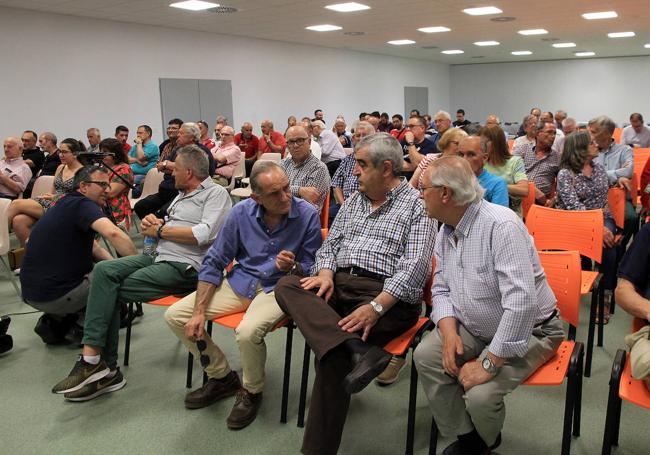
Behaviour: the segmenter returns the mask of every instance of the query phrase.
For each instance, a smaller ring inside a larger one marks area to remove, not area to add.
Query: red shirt
[[[123,144],[123,146],[125,153],[129,153],[132,147],[131,146],[128,142],[127,142]]]
[[[650,198],[649,194],[645,192],[646,187],[650,184],[650,158],[646,163],[646,164],[641,174],[640,179],[640,195],[642,207],[647,208],[645,209],[650,209]]]
[[[242,133],[237,133],[234,137],[234,141],[236,145],[240,146],[244,146],[239,148],[245,152],[245,158],[247,159],[254,158],[256,154],[258,147],[259,138],[252,134],[250,139],[246,139],[242,137]]]
[[[281,151],[283,157],[286,146],[286,141],[283,135],[277,131],[273,131],[270,135],[272,143],[277,146],[281,146]],[[270,153],[275,152],[269,146],[264,138],[265,137],[260,137],[258,141],[258,151],[261,153]]]
[[[408,127],[404,127],[401,131],[399,131],[396,129],[392,129],[390,132],[391,135],[397,138],[398,141],[402,141],[404,139],[406,132],[410,131],[409,130]]]
[[[208,137],[204,140],[200,142],[210,150],[212,150],[216,145],[212,139]]]

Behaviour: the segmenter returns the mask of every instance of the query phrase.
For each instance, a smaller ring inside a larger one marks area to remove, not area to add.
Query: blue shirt
[[[144,154],[148,161],[146,166],[142,166],[141,164],[137,163],[131,163],[130,165],[132,170],[134,174],[139,175],[145,175],[150,169],[154,167],[158,159],[159,155],[159,150],[157,145],[151,141],[150,141],[142,145],[143,150]],[[129,155],[130,157],[135,158],[137,157],[137,146],[135,143],[131,148]]]
[[[313,206],[304,200],[292,196],[292,205],[289,213],[280,224],[272,231],[267,228],[263,220],[264,208],[252,199],[248,199],[235,205],[226,219],[215,241],[203,260],[198,279],[219,286],[222,282],[224,269],[235,259],[236,263],[233,268],[226,276],[231,287],[237,294],[250,299],[255,298],[258,282],[262,285],[265,293],[271,292],[279,279],[287,274],[275,267],[276,255],[283,250],[292,251],[305,272],[308,273],[314,263],[316,250],[321,246],[322,240],[319,216]]]
[[[485,191],[484,198],[489,202],[507,207],[509,207],[509,199],[507,185],[503,179],[494,175],[483,169],[482,173],[478,177],[478,181]]]

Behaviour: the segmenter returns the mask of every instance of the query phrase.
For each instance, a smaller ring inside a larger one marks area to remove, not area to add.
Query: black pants
[[[349,333],[341,330],[338,325],[339,320],[352,312],[358,307],[368,303],[382,291],[383,281],[362,277],[358,277],[339,272],[334,277],[334,293],[327,304],[313,292],[302,290],[299,277],[289,276],[282,278],[275,287],[275,296],[279,305],[295,322],[315,354],[316,375],[312,393],[310,408],[303,440],[302,453],[309,455],[333,455],[338,451],[350,401],[350,396],[343,387],[342,382],[353,366],[348,351],[340,345],[348,339],[360,337],[357,333]],[[417,321],[421,308],[399,302],[380,318],[369,334],[367,342],[374,345],[382,346],[411,327]]]
[[[341,162],[341,160],[335,160],[330,162],[326,163],[330,177],[331,179],[338,168]]]
[[[160,188],[159,189],[158,193],[150,195],[136,203],[134,210],[140,219],[143,219],[146,215],[157,212],[165,205],[174,199],[179,191],[175,189],[171,190]]]

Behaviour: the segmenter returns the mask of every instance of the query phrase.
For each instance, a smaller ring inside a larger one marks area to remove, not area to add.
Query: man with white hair
[[[334,126],[333,130],[336,134],[343,148],[348,148],[352,147],[351,136],[346,130],[346,124],[345,119],[341,117],[337,117]]]
[[[5,156],[0,160],[0,198],[11,199],[16,199],[20,193],[24,191],[32,176],[32,172],[29,167],[24,161],[22,157],[23,145],[21,140],[16,137],[8,137],[4,142],[4,152]]]
[[[513,149],[526,145],[534,145],[536,136],[536,129],[538,118],[531,114],[524,117],[522,124],[524,129],[525,135],[516,138],[513,145]]]
[[[325,124],[319,120],[311,121],[312,133],[316,141],[319,145],[321,149],[321,161],[326,164],[330,177],[331,178],[343,159],[346,155],[342,145],[339,141],[337,135],[333,132],[325,128]]]
[[[445,111],[440,110],[435,114],[434,119],[436,134],[433,135],[428,139],[433,142],[434,149],[437,149],[438,142],[442,136],[451,126],[452,121],[449,113]]]
[[[221,142],[219,146],[213,149],[212,154],[216,162],[216,166],[214,181],[223,186],[228,186],[232,178],[234,170],[242,157],[242,153],[240,149],[234,142],[234,129],[230,126],[225,125],[221,131]]]
[[[570,117],[566,117],[562,122],[562,131],[564,132],[565,136],[577,131],[578,127],[577,123],[575,119]]]
[[[445,454],[487,455],[501,443],[500,433],[505,419],[504,396],[511,392],[533,372],[553,356],[565,336],[556,308],[556,300],[547,281],[534,244],[520,218],[508,208],[492,204],[483,200],[483,191],[467,162],[457,157],[443,157],[431,163],[426,171],[421,189],[428,216],[444,223],[435,241],[436,268],[432,286],[433,304],[432,320],[437,324],[435,330],[426,335],[415,351],[414,359],[436,423],[441,433],[459,438],[445,450]]]
[[[86,132],[89,145],[87,152],[91,153],[95,153],[99,152],[99,144],[101,141],[101,136],[100,132],[98,128],[89,128]]]

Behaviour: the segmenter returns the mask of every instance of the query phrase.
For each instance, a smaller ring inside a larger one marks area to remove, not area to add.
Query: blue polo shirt
[[[148,161],[147,165],[143,166],[138,163],[131,163],[130,165],[132,170],[134,174],[139,175],[145,175],[150,169],[154,167],[159,157],[159,150],[157,145],[151,141],[150,141],[143,145],[143,151]],[[135,158],[137,157],[137,146],[135,143],[131,148],[129,155],[130,157]]]
[[[494,175],[483,169],[482,173],[478,177],[478,181],[485,191],[484,198],[489,202],[507,207],[509,207],[509,199],[507,185],[503,179]]]

